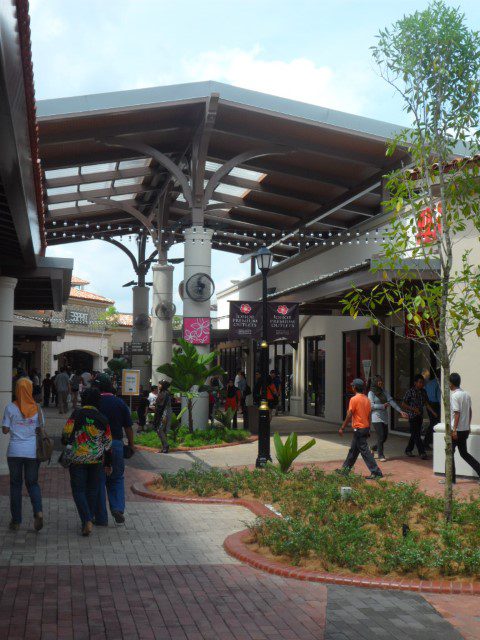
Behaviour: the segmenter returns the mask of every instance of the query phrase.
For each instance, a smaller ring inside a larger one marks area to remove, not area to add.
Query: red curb
[[[230,555],[240,561],[262,571],[283,577],[306,581],[387,590],[396,590],[455,595],[471,595],[480,596],[480,582],[462,582],[443,580],[434,581],[418,580],[409,578],[403,579],[383,577],[373,577],[360,575],[342,575],[304,569],[270,560],[257,553],[250,550],[244,541],[249,535],[249,530],[243,530],[227,537],[223,544],[225,551]],[[240,498],[222,498],[183,496],[176,496],[165,493],[154,493],[148,489],[155,481],[150,481],[142,485],[137,484],[131,485],[131,491],[138,495],[155,500],[168,502],[243,506],[259,516],[279,517],[259,501]]]
[[[209,445],[204,445],[196,447],[180,447],[169,449],[170,453],[179,452],[184,452],[201,450],[221,448],[230,447],[254,442],[258,440],[258,436],[251,436],[245,440],[229,443],[225,443]],[[162,453],[163,450],[138,444],[134,446],[140,450],[149,451],[153,453]]]

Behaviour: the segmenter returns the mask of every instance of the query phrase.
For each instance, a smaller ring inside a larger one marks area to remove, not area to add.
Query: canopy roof
[[[213,240],[213,247],[237,253],[251,253],[256,243],[272,245],[276,258],[281,259],[294,255],[306,229],[315,234],[357,228],[381,213],[382,176],[394,167],[410,163],[406,151],[400,148],[390,157],[385,157],[386,141],[401,130],[395,125],[214,82],[195,83],[41,101],[38,105],[41,157],[47,195],[47,237],[49,245],[127,235],[139,230],[139,220],[126,210],[130,204],[153,220],[156,207],[165,193],[168,200],[162,224],[165,230],[170,229],[176,241],[182,241],[182,228],[193,222],[178,179],[170,193],[164,188],[171,178],[166,169],[148,155],[131,149],[128,145],[149,144],[179,165],[190,180],[199,147],[203,146],[204,184],[223,163],[240,154],[257,149],[260,155],[242,161],[222,178],[205,209],[205,224],[216,229]]]

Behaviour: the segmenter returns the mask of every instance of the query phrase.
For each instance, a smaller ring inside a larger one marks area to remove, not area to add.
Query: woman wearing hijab
[[[33,507],[34,523],[34,529],[39,532],[43,526],[43,516],[41,492],[38,482],[38,473],[40,464],[36,456],[36,429],[41,425],[41,410],[33,398],[33,389],[32,380],[22,376],[17,382],[15,388],[15,401],[7,405],[4,412],[2,428],[4,434],[10,434],[10,441],[7,453],[7,457],[10,474],[10,503],[11,515],[10,530],[18,530],[22,521],[22,481],[25,476],[25,484]]]
[[[407,418],[407,414],[403,412],[399,406],[388,392],[384,388],[384,383],[383,379],[380,375],[376,375],[373,379],[371,388],[368,394],[372,409],[371,420],[377,436],[377,445],[372,446],[372,452],[377,451],[379,461],[386,462],[383,446],[388,436],[388,407],[390,406],[399,413],[403,418]]]

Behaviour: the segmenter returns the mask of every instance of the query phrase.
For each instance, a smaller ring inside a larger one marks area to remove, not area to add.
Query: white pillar
[[[133,296],[133,319],[140,315],[149,315],[149,288],[144,286],[134,286],[132,290]],[[150,379],[150,366],[148,362],[149,357],[146,353],[145,355],[136,355],[132,356],[132,368],[140,370],[140,382],[146,390]],[[149,331],[148,327],[144,328],[137,328],[134,323],[132,331],[132,341],[146,343],[149,339]]]
[[[152,336],[152,383],[157,384],[164,376],[157,372],[157,368],[162,365],[171,361],[173,338],[172,323],[174,319],[159,319],[156,315],[155,310],[159,304],[165,303],[168,308],[171,304],[173,299],[173,276],[174,266],[159,263],[153,266],[153,290],[152,309],[153,313]]]
[[[0,420],[3,416],[6,405],[12,401],[12,367],[13,345],[14,292],[17,281],[15,278],[0,276]],[[8,469],[6,454],[9,438],[0,433],[0,473],[6,473]]]
[[[193,226],[185,230],[184,275],[184,291],[183,314],[184,318],[192,317],[197,318],[210,318],[210,310],[211,300],[199,302],[189,298],[186,292],[186,285],[190,277],[200,273],[211,275],[211,242],[213,234],[213,230],[197,226]],[[204,393],[194,400],[194,407],[193,414],[194,428],[206,429],[208,425],[208,394]],[[211,345],[196,345],[197,350],[201,353],[209,353]],[[186,413],[183,420],[186,421]]]

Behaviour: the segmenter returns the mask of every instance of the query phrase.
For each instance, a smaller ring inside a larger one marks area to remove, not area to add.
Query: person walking
[[[470,433],[472,416],[471,399],[470,395],[461,388],[461,376],[457,373],[452,373],[449,377],[449,384],[451,392],[450,400],[451,412],[451,420],[453,455],[452,482],[456,484],[455,452],[457,448],[462,458],[477,474],[480,478],[480,462],[469,453],[467,447],[467,443]],[[439,483],[444,484],[446,479],[442,479]]]
[[[125,522],[125,497],[124,474],[125,469],[124,456],[124,434],[126,435],[131,452],[135,452],[134,439],[131,415],[129,409],[123,400],[115,395],[109,376],[101,373],[96,379],[95,384],[101,392],[100,410],[107,418],[110,426],[112,437],[112,471],[105,481],[109,504],[111,513],[116,523],[120,524]],[[96,524],[104,524],[108,519],[106,508],[105,491],[99,495],[98,507],[95,519]]]
[[[371,474],[366,479],[374,479],[383,477],[383,473],[378,466],[368,445],[367,440],[370,434],[371,408],[370,401],[364,393],[364,384],[363,380],[357,378],[352,381],[352,389],[355,395],[350,400],[347,414],[343,423],[339,430],[340,437],[343,437],[346,426],[351,422],[353,433],[352,443],[346,459],[341,469],[336,470],[340,473],[350,472],[353,468],[360,453]]]
[[[142,431],[145,429],[147,413],[150,405],[148,398],[149,392],[146,390],[141,390],[141,392],[137,409],[138,423],[139,427],[138,431]]]
[[[384,382],[382,376],[376,374],[372,381],[372,386],[368,394],[368,398],[371,404],[371,422],[377,437],[377,444],[371,448],[372,452],[377,452],[379,461],[384,462],[387,460],[384,454],[384,444],[388,437],[388,407],[390,406],[404,418],[408,417],[406,413],[400,408],[389,393],[384,388]]]
[[[50,374],[51,373],[47,373],[42,383],[43,395],[43,408],[49,408],[50,397],[52,392],[52,380]]]
[[[11,435],[7,453],[7,458],[10,475],[10,503],[11,519],[9,528],[14,531],[19,530],[22,520],[22,490],[23,476],[25,479],[25,485],[32,504],[34,520],[34,529],[39,532],[43,526],[43,514],[41,490],[38,481],[38,476],[40,463],[37,459],[36,448],[36,430],[44,423],[40,408],[36,403],[33,397],[33,385],[30,379],[23,377],[18,380],[15,387],[15,401],[8,404],[5,409],[2,424],[2,433]]]
[[[232,422],[232,428],[237,430],[237,417],[238,409],[240,405],[240,391],[236,388],[232,379],[227,382],[226,390],[225,411],[228,409],[232,409],[234,412]]]
[[[243,423],[243,428],[248,430],[248,416],[246,404],[246,400],[247,396],[251,392],[246,379],[245,373],[241,370],[239,373],[239,379],[237,387],[240,393],[240,406],[242,411]]]
[[[57,376],[60,372],[56,370],[51,378],[51,402],[56,406],[54,407],[58,407],[58,397],[56,389],[55,381]]]
[[[77,406],[79,398],[80,385],[83,384],[83,380],[81,376],[79,371],[74,371],[70,377],[70,386],[71,390],[72,406],[74,410]]]
[[[171,395],[168,390],[170,385],[169,382],[164,380],[159,383],[153,425],[163,445],[162,453],[169,453],[169,446],[167,436],[168,431],[171,425],[172,410]]]
[[[424,407],[430,414],[439,417],[430,405],[428,399],[424,386],[424,378],[422,374],[417,374],[414,379],[414,384],[406,393],[402,403],[402,407],[408,415],[410,431],[410,438],[405,451],[405,454],[410,457],[414,457],[413,451],[416,446],[421,459],[427,460],[428,458],[421,436],[423,421]]]
[[[108,420],[99,410],[101,397],[98,389],[89,387],[83,393],[81,399],[82,407],[74,410],[71,416],[67,421],[62,433],[62,444],[66,447],[65,452],[69,466],[70,479],[72,494],[81,522],[82,536],[89,536],[93,528],[93,521],[103,477],[103,466],[107,475],[111,473],[111,454],[112,438]]]
[[[282,386],[281,383],[281,379],[277,371],[273,369],[270,372],[270,376],[271,382],[275,385],[277,402],[275,408],[275,415],[279,415],[279,407],[281,395],[281,390]]]
[[[66,413],[68,409],[68,395],[70,392],[70,382],[69,377],[65,370],[65,368],[61,368],[59,373],[55,376],[55,385],[57,396],[59,411],[60,415]]]
[[[91,387],[93,378],[92,372],[87,369],[81,375],[82,380],[84,389]]]
[[[426,450],[430,450],[433,443],[434,426],[438,423],[441,410],[441,394],[439,382],[441,373],[438,369],[425,385],[425,389],[429,403],[436,415],[429,413],[429,425],[424,437],[424,446]]]
[[[33,397],[36,403],[40,402],[41,400],[42,388],[39,375],[37,369],[32,369],[30,373],[30,378],[32,382],[33,388]]]

